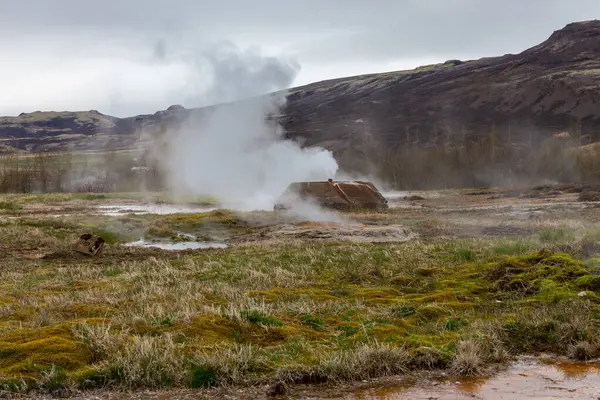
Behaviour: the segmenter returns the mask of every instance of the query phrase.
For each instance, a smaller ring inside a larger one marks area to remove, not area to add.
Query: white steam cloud
[[[330,152],[320,148],[302,148],[296,143],[282,138],[283,128],[274,120],[267,117],[279,115],[285,103],[285,93],[281,91],[290,86],[299,70],[296,63],[273,57],[263,57],[255,50],[242,51],[230,45],[213,48],[198,59],[199,71],[209,72],[213,82],[201,91],[208,102],[215,103],[245,99],[232,103],[219,105],[202,117],[190,119],[170,138],[169,149],[161,149],[168,173],[172,193],[180,195],[211,195],[217,197],[226,207],[244,210],[271,209],[276,199],[292,181],[324,180],[335,175],[339,166]],[[259,96],[271,92],[278,92],[270,95]]]

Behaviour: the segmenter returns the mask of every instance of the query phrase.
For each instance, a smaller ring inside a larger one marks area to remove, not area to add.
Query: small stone
[[[578,294],[579,297],[583,297],[587,296],[587,293],[584,291],[580,292]]]

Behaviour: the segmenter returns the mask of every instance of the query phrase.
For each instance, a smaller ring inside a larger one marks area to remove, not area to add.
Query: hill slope
[[[456,60],[411,70],[344,78],[316,83],[291,89],[282,121],[290,138],[302,139],[306,146],[320,145],[332,150],[343,166],[360,168],[356,155],[363,154],[367,141],[387,149],[463,146],[467,142],[491,136],[515,145],[537,143],[555,133],[569,131],[580,145],[600,140],[600,22],[596,20],[570,24],[555,32],[544,42],[519,54],[463,62]],[[11,138],[0,142],[0,147],[15,144],[30,151],[42,148],[60,148],[70,144],[79,149],[127,147],[133,145],[141,131],[156,131],[162,125],[172,125],[201,110],[186,110],[178,105],[154,114],[121,119],[103,115],[95,111],[68,113],[36,113],[0,118],[0,138]]]

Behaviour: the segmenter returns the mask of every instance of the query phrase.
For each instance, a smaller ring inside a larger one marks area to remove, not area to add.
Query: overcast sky
[[[111,115],[124,116],[154,112],[174,104],[194,107],[229,98],[215,87],[220,79],[236,76],[250,96],[259,88],[279,89],[337,77],[410,68],[454,58],[468,59],[519,52],[544,40],[554,31],[571,22],[600,18],[600,0],[305,0],[108,0],[102,1],[64,0],[0,0],[0,115],[11,115],[38,110],[97,110]],[[268,79],[269,85],[252,85],[251,80]]]

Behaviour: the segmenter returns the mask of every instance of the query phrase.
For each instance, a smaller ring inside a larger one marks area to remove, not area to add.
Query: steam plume
[[[284,89],[290,86],[299,70],[297,63],[278,58],[261,56],[256,50],[241,51],[232,45],[228,44],[203,53],[197,60],[200,71],[209,71],[213,82],[202,92],[206,103],[217,103],[225,101],[243,100],[217,106],[201,117],[190,119],[178,131],[173,133],[165,159],[172,192],[182,195],[211,195],[217,197],[227,207],[246,210],[255,209],[270,209],[276,199],[292,181],[305,180],[324,180],[336,174],[338,166],[330,152],[320,148],[302,149],[297,143],[281,139],[282,127],[267,116],[278,115],[286,100]],[[275,90],[276,94],[264,95]]]

